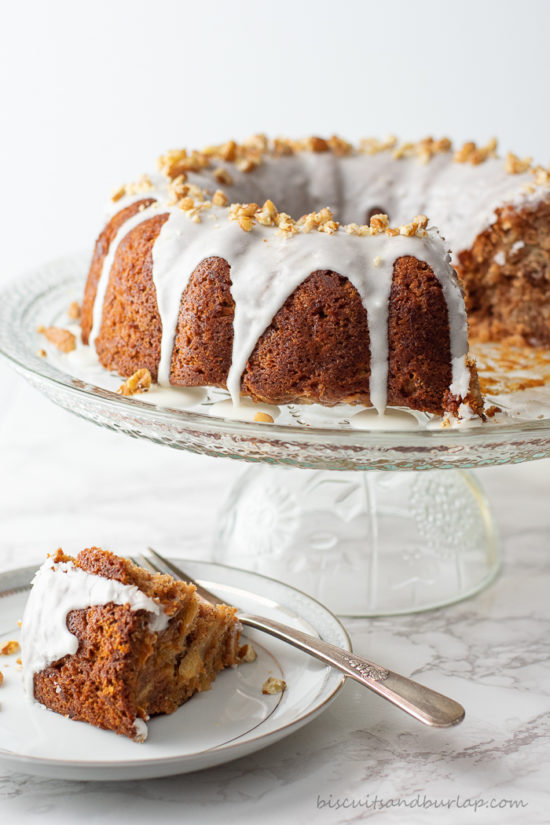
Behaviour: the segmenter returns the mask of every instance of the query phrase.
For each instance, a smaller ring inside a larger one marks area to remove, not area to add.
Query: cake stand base
[[[500,568],[493,524],[485,495],[472,473],[461,470],[422,472],[304,470],[270,466],[254,466],[246,470],[232,490],[222,510],[216,538],[214,554],[216,561],[261,573],[285,581],[319,599],[335,613],[345,616],[378,616],[419,611],[447,605],[471,595],[488,585]]]

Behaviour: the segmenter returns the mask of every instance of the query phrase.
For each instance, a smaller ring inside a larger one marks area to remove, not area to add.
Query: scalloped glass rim
[[[123,397],[64,373],[36,354],[36,324],[45,322],[53,306],[61,310],[82,293],[84,274],[90,257],[79,255],[47,263],[12,282],[0,292],[0,351],[30,383],[59,405],[99,425],[181,449],[251,461],[265,461],[309,468],[406,470],[468,468],[538,459],[550,456],[550,419],[467,430],[404,431],[380,432],[280,425],[215,418],[201,413],[171,409]]]

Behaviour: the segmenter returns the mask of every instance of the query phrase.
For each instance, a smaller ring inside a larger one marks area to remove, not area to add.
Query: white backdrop
[[[1,4],[0,109],[2,261],[0,283],[35,263],[90,245],[100,227],[104,204],[112,187],[152,167],[159,152],[180,145],[198,146],[259,131],[295,135],[340,133],[349,138],[393,132],[407,139],[447,134],[456,140],[500,138],[501,146],[549,163],[548,115],[550,2],[545,0],[436,2],[335,0],[259,2],[255,0],[192,0],[96,0],[89,2],[31,0]]]

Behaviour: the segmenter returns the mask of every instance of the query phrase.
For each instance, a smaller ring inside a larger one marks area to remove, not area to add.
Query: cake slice
[[[197,595],[195,586],[160,574],[153,574],[110,552],[92,546],[72,558],[59,550],[43,564],[35,576],[22,622],[23,671],[26,691],[31,698],[59,714],[125,735],[140,743],[147,738],[147,719],[154,714],[171,713],[197,692],[209,689],[219,671],[240,661],[240,626],[235,609],[224,605],[212,606]]]

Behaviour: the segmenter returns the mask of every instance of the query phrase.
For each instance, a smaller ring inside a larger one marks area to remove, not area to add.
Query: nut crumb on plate
[[[15,640],[10,640],[0,644],[0,655],[10,655],[19,651],[20,647],[18,642]]]
[[[240,658],[242,662],[250,663],[256,660],[257,656],[256,652],[252,645],[246,643],[241,649],[241,654]]]
[[[118,388],[117,393],[126,396],[130,396],[136,393],[146,392],[151,386],[152,379],[150,371],[145,368],[138,370],[130,377]]]
[[[286,683],[284,680],[273,677],[269,677],[262,686],[262,694],[268,695],[275,694],[283,692],[286,688]]]
[[[37,328],[37,332],[44,335],[48,341],[58,348],[61,352],[68,353],[76,349],[76,336],[68,330],[58,327],[53,326],[49,327],[39,326]]]

